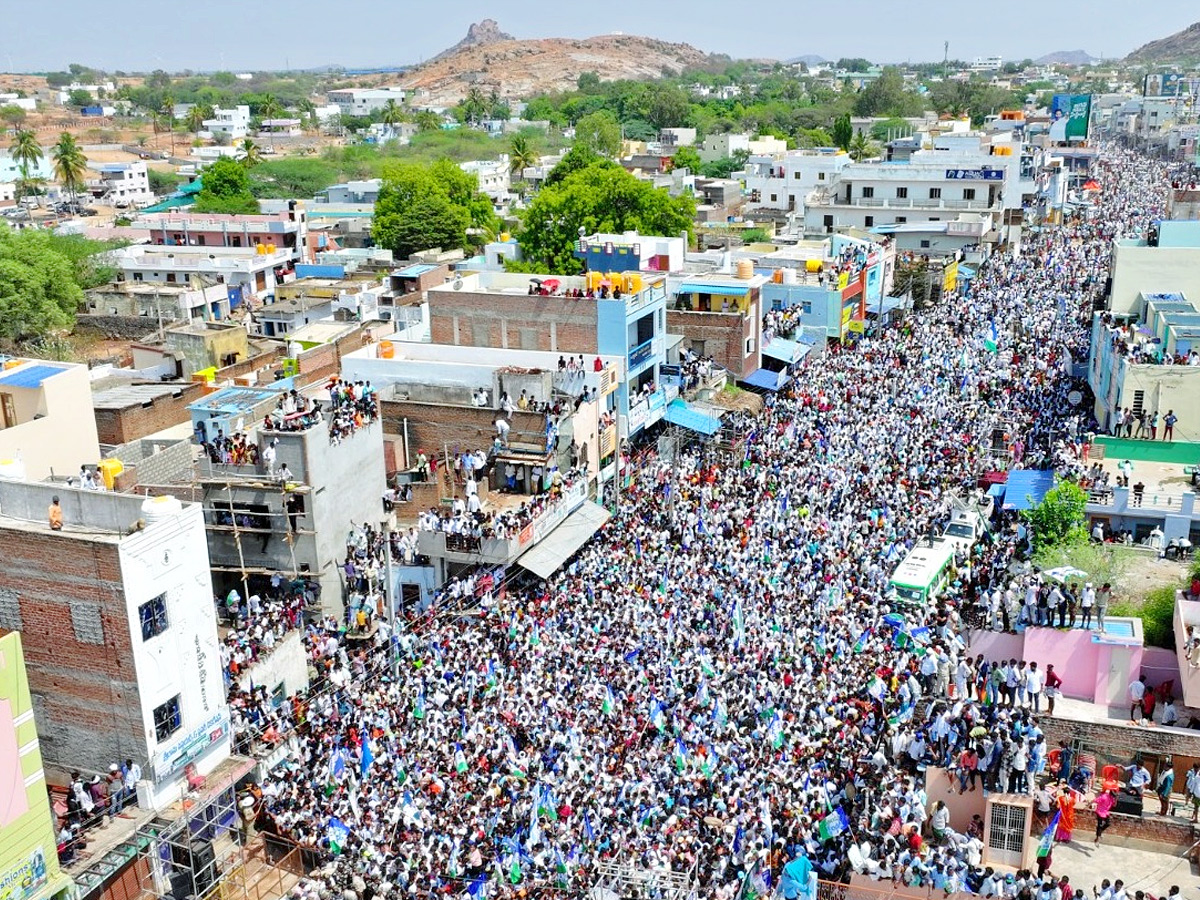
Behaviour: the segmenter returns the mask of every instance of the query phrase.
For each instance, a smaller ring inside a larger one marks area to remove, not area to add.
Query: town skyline
[[[295,3],[297,15],[271,25],[272,45],[247,47],[230,19],[245,8],[226,0],[215,0],[206,7],[211,14],[188,23],[187,46],[179,46],[178,22],[142,15],[144,8],[131,0],[114,0],[109,15],[122,19],[126,40],[96,44],[89,29],[60,30],[61,22],[83,18],[88,8],[81,0],[62,0],[57,17],[45,17],[41,8],[17,5],[7,12],[10,33],[19,36],[0,56],[0,66],[13,73],[62,69],[71,61],[112,71],[255,69],[268,70],[405,66],[418,64],[456,44],[472,22],[495,17],[502,29],[520,39],[592,37],[617,31],[692,45],[705,52],[740,58],[789,59],[814,53],[828,58],[863,57],[878,62],[926,62],[941,59],[948,40],[952,59],[999,55],[1007,59],[1035,58],[1058,51],[1083,49],[1094,57],[1121,58],[1144,43],[1185,28],[1197,18],[1195,6],[1178,0],[1167,0],[1148,18],[1110,0],[1092,6],[1086,19],[1068,7],[1048,8],[1031,0],[1012,2],[982,30],[949,0],[928,0],[920,5],[924,15],[891,22],[871,18],[888,9],[877,0],[849,0],[839,8],[849,21],[879,21],[879,27],[844,31],[805,27],[808,11],[797,13],[792,26],[777,22],[769,29],[730,29],[723,6],[710,0],[696,0],[685,20],[672,10],[657,12],[626,0],[595,7],[559,9],[551,20],[537,4],[519,4],[499,12],[492,4],[468,0],[409,10],[381,11],[378,5],[356,0],[340,3],[337,19],[347,25],[346,42],[311,40],[313,17],[326,9],[310,0]],[[354,21],[359,17],[383,26],[355,31]]]

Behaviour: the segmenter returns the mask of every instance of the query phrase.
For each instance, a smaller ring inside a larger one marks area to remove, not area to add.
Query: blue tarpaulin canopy
[[[775,391],[780,390],[791,378],[784,372],[776,372],[761,367],[742,380],[742,383],[762,390]]]
[[[64,371],[68,367],[51,364],[35,364],[18,368],[0,378],[0,386],[7,387],[30,388],[39,388],[44,381]]]
[[[1046,494],[1054,485],[1054,472],[1050,470],[1016,470],[1009,473],[1005,488],[1004,510],[1024,510],[1029,509],[1040,503]]]
[[[961,279],[970,279],[975,277],[976,271],[970,267],[960,264],[959,265],[957,271],[958,277]]]
[[[750,286],[741,284],[707,283],[701,282],[697,283],[685,282],[678,287],[677,294],[707,294],[721,296],[740,296],[750,293]]]
[[[803,344],[790,340],[778,337],[773,339],[763,347],[761,355],[790,364],[803,360],[811,351],[811,345]]]
[[[886,296],[881,301],[868,303],[866,306],[866,312],[870,315],[876,315],[885,314],[903,306],[906,298]]]
[[[691,407],[684,401],[676,399],[666,407],[665,418],[667,422],[696,432],[706,436],[711,436],[721,429],[721,420]]]

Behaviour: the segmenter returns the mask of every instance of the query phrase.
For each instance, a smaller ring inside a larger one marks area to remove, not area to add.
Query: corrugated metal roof
[[[664,418],[670,423],[696,432],[709,437],[721,429],[721,420],[691,408],[683,401],[677,399],[667,406]]]
[[[114,409],[118,410],[149,403],[160,397],[181,394],[188,385],[175,383],[163,383],[161,384],[134,384],[117,386],[94,393],[92,403],[94,409]]]
[[[41,386],[44,381],[66,370],[68,366],[39,363],[27,365],[20,367],[0,375],[0,387],[36,388]]]

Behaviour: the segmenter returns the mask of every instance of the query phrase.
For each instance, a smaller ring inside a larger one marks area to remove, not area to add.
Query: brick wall
[[[140,404],[122,409],[95,409],[98,436],[101,443],[115,445],[128,443],[189,420],[190,415],[186,406],[202,397],[204,387],[199,383],[179,384],[175,395],[165,394],[156,398],[147,405]]]
[[[1144,800],[1142,817],[1113,813],[1110,817],[1110,825],[1102,839],[1102,843],[1151,850],[1158,853],[1170,852],[1174,848],[1176,852],[1190,847],[1196,839],[1191,824],[1158,816],[1159,800],[1152,794],[1147,794]],[[1095,830],[1095,815],[1091,810],[1079,808],[1076,812],[1075,827],[1072,836],[1075,843],[1087,843],[1093,839]]]
[[[130,464],[126,462],[124,471],[116,477],[114,486],[117,491],[131,491],[141,485],[165,485],[184,480],[190,480],[193,470],[193,446],[189,440],[184,439],[146,454]],[[112,455],[123,461],[119,447]]]
[[[116,542],[85,543],[55,533],[4,529],[0,534],[5,550],[5,565],[0,568],[0,594],[17,597],[22,635],[44,759],[68,767],[78,766],[103,771],[115,760],[144,755],[146,748]]]
[[[729,314],[675,311],[667,309],[667,328],[669,333],[683,335],[689,341],[703,341],[705,354],[733,373],[736,378],[744,378],[758,367],[756,363],[757,354],[745,354],[745,340],[753,336],[753,322],[747,317]]]
[[[597,353],[597,318],[594,300],[571,298],[441,291],[431,291],[429,297],[432,338],[434,343],[498,348]]]
[[[282,346],[271,349],[265,352],[217,370],[215,380],[219,382],[248,374],[284,358],[286,351]]]
[[[1200,731],[1165,730],[1158,728],[1138,727],[1115,723],[1100,723],[1080,722],[1057,717],[1042,716],[1039,720],[1049,746],[1054,747],[1062,740],[1079,741],[1088,751],[1096,755],[1098,764],[1115,763],[1128,764],[1136,753],[1169,754],[1175,757],[1177,775],[1182,771],[1177,763],[1181,757],[1200,758]]]
[[[390,438],[403,437],[405,418],[407,422],[410,455],[414,462],[420,452],[443,454],[444,446],[449,445],[450,450],[475,450],[489,447],[496,436],[494,423],[500,413],[495,410],[461,406],[450,406],[399,400],[382,400],[381,406],[384,434]],[[545,433],[544,417],[540,414],[523,412],[517,410],[511,421],[510,441],[522,443]]]

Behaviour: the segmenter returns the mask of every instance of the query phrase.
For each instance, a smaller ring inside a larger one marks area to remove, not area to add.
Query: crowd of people
[[[1014,883],[981,866],[981,822],[953,822],[943,802],[928,810],[922,771],[946,764],[957,790],[1033,790],[1050,756],[1038,723],[1040,703],[1075,673],[1054,673],[1044,661],[988,663],[967,655],[963,611],[993,605],[1007,626],[1030,596],[1011,566],[1027,545],[1021,527],[1009,521],[963,559],[955,587],[926,606],[898,605],[887,586],[895,561],[950,518],[949,494],[971,489],[988,469],[1049,465],[1070,476],[1084,471],[1079,437],[1091,423],[1068,411],[1063,355],[1085,353],[1092,302],[1104,283],[1112,240],[1139,234],[1162,208],[1168,173],[1161,164],[1109,148],[1098,165],[1103,215],[1029,234],[1019,253],[992,256],[965,291],[859,343],[803,364],[793,384],[746,426],[736,457],[712,458],[692,449],[666,461],[647,451],[617,517],[542,589],[470,591],[477,615],[420,615],[393,636],[350,651],[331,626],[309,629],[309,648],[323,675],[321,690],[276,711],[270,725],[288,746],[287,760],[264,786],[257,827],[301,845],[325,863],[298,892],[347,891],[362,898],[440,893],[507,898],[538,884],[582,892],[602,859],[685,877],[703,897],[733,898],[746,878],[758,887],[809,876],[845,881],[851,872],[945,890],[1016,898]],[[1046,867],[1017,877],[1023,894],[1063,898],[1068,893]],[[997,428],[1016,437],[1012,450],[993,447]],[[1032,606],[1034,621],[1044,614],[1040,588]]]

